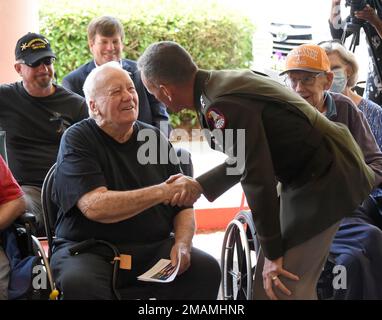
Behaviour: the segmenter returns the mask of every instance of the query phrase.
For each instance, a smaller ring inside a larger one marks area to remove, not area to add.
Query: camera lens
[[[347,0],[347,4],[346,5],[351,7],[351,11],[359,11],[363,10],[363,8],[367,5],[366,0]]]

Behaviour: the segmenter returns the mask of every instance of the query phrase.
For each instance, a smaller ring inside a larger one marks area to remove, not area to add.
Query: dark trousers
[[[381,286],[382,280],[382,230],[370,223],[370,214],[365,207],[360,206],[355,212],[354,216],[343,219],[334,239],[329,252],[334,259],[336,265],[341,265],[345,267],[347,272],[346,283],[346,288],[341,288],[334,291],[334,299],[339,300],[382,299],[382,290]]]
[[[217,298],[220,283],[221,275],[219,264],[213,257],[198,249],[192,247],[191,258],[191,266],[187,271],[176,277],[174,281],[169,283],[156,283],[139,281],[131,278],[127,280],[127,276],[130,271],[120,270],[118,276],[118,289],[123,299],[142,299],[155,298],[159,300],[167,299],[176,300],[198,299],[209,300],[213,300]],[[73,256],[70,255],[68,249],[73,244],[64,244],[59,247],[52,256],[51,264],[55,281],[57,286],[63,294],[63,298],[74,300],[87,299],[91,300],[96,299],[110,300],[115,298],[112,288],[112,279],[113,267],[109,260],[102,256],[94,253],[86,252]],[[140,274],[148,270],[141,270]]]

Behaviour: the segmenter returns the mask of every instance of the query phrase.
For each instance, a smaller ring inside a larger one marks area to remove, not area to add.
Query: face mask
[[[333,83],[332,84],[329,90],[336,93],[341,93],[345,90],[347,82],[347,77],[344,70],[342,69],[337,69],[333,71],[334,75]]]

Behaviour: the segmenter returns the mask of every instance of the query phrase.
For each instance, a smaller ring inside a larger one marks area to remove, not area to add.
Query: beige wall
[[[14,52],[16,43],[19,38],[28,32],[38,32],[38,0],[0,0],[0,37],[1,41],[0,52],[0,83],[7,83],[16,81],[20,79],[13,67],[15,61]]]

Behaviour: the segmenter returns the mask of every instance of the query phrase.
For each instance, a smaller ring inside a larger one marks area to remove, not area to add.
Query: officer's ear
[[[172,101],[172,96],[170,87],[166,85],[161,85],[163,84],[159,85],[159,88],[162,94],[162,95],[166,96],[169,101]]]

